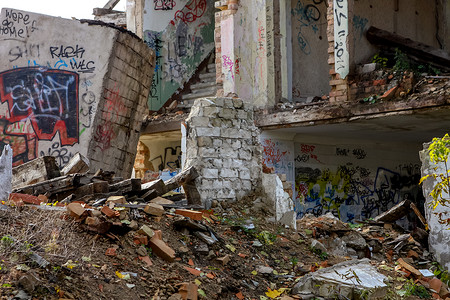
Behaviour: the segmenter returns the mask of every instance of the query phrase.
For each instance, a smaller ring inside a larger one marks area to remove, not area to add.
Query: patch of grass
[[[328,258],[328,254],[325,252],[319,249],[314,247],[310,247],[311,252],[315,254],[317,256],[322,260],[326,260]]]
[[[427,290],[424,286],[416,284],[412,279],[410,279],[404,284],[402,289],[396,293],[403,297],[413,296],[417,296],[423,299],[427,299],[431,297],[430,293]]]

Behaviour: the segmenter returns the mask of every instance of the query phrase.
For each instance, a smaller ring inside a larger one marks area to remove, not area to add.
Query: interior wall
[[[159,171],[162,165],[162,169],[168,168],[173,170],[181,167],[181,132],[177,133],[173,134],[169,137],[159,136],[142,136],[140,140],[142,142],[149,148],[150,153],[150,157],[149,159],[152,164],[155,171]]]
[[[274,167],[276,173],[286,173],[288,180],[293,180],[295,187],[294,203],[298,219],[306,213],[311,213],[317,216],[331,211],[342,220],[346,222],[351,222],[357,219],[365,219],[374,217],[398,203],[406,198],[423,204],[422,193],[418,186],[420,175],[420,163],[418,153],[422,144],[397,144],[368,141],[357,139],[344,140],[331,137],[323,142],[309,142],[307,137],[298,136],[291,138],[282,135],[278,137],[273,134],[269,137],[263,135],[261,142],[264,148],[263,155],[263,161],[269,166]]]
[[[312,96],[321,96],[330,92],[329,80],[328,50],[327,29],[327,11],[326,0],[291,0],[292,48],[292,66],[293,70],[292,81],[292,99],[304,98]]]
[[[436,2],[433,0],[355,0],[352,20],[350,20],[353,27],[353,43],[349,43],[353,46],[354,60],[354,64],[366,63],[370,63],[373,56],[380,50],[370,44],[365,37],[365,33],[370,26],[372,26],[395,33],[410,39],[432,46],[436,48],[440,48],[438,41],[436,37],[437,32],[436,21]]]

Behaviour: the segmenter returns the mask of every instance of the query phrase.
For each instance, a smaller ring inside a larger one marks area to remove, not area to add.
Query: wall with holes
[[[199,65],[214,49],[214,0],[189,0],[181,1],[159,0],[150,1],[146,0],[144,11],[144,39],[148,46],[156,51],[156,65],[148,103],[150,110],[159,110],[194,73]]]
[[[423,198],[422,193],[418,186],[420,175],[420,163],[418,153],[421,145],[411,145],[355,140],[341,141],[328,138],[321,141],[308,142],[305,138],[298,138],[263,134],[261,140],[263,147],[263,164],[277,173],[285,173],[295,187],[294,203],[298,219],[306,213],[320,215],[330,211],[345,222],[353,222],[354,220],[372,218],[385,211],[406,198],[423,205]]]
[[[59,166],[64,166],[77,151],[91,159],[93,172],[97,168],[117,171],[119,176],[129,176],[134,158],[141,120],[146,110],[146,100],[150,86],[153,60],[152,52],[144,43],[129,34],[110,27],[4,8],[0,16],[0,71],[0,148],[9,143],[14,151],[13,164],[18,165],[44,155],[56,156]]]

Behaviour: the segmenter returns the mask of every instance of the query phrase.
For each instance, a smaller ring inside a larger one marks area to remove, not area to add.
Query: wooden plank
[[[155,180],[142,184],[141,186],[141,190],[146,191],[155,190],[157,194],[157,195],[161,195],[165,193],[165,185],[163,180],[161,179],[157,179],[159,180]]]
[[[132,179],[127,179],[117,183],[113,184],[110,185],[110,191],[115,191],[119,190],[124,193],[134,191],[140,191],[141,189],[141,179],[139,178],[130,178]]]
[[[410,204],[411,210],[412,208],[414,212],[421,222],[425,227],[427,230],[428,226],[426,220],[417,207],[414,203],[412,203]]]
[[[76,153],[62,169],[61,171],[61,175],[65,175],[79,173],[84,173],[88,171],[89,171],[89,167],[90,163],[89,160],[78,152],[79,153]]]
[[[12,171],[13,176],[12,179],[12,188],[14,189],[41,182],[55,178],[61,176],[59,168],[56,163],[56,158],[52,156],[43,156],[13,168]]]
[[[164,183],[166,187],[166,192],[170,191],[179,187],[183,185],[184,183],[191,182],[199,176],[195,168],[193,166],[186,169],[184,170],[165,182]]]
[[[394,33],[371,26],[366,33],[366,37],[371,43],[379,45],[387,46],[394,49],[398,48],[407,54],[412,55],[415,60],[437,66],[438,67],[443,67],[448,70],[450,70],[450,54],[443,50],[435,48],[430,46],[404,37]]]
[[[379,221],[383,222],[392,223],[409,213],[410,207],[411,202],[408,200],[404,200],[387,211],[381,214],[374,218],[374,221]]]
[[[119,0],[109,0],[105,5],[103,8],[103,9],[107,9],[111,10],[121,1]]]
[[[13,193],[22,193],[36,195],[49,193],[50,194],[54,194],[69,191],[78,186],[79,185],[80,175],[76,174],[70,174],[45,181],[26,186],[21,188],[13,189]]]

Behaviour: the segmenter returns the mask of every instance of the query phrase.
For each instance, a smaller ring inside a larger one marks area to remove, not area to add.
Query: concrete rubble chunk
[[[146,235],[147,237],[151,239],[155,234],[155,233],[151,228],[146,225],[142,225],[138,232],[140,234]]]
[[[367,246],[366,240],[364,238],[361,234],[356,231],[349,231],[347,234],[342,237],[342,239],[347,245],[348,246],[353,248],[356,250],[364,250]]]
[[[325,253],[328,251],[326,247],[320,242],[317,240],[313,239],[311,243],[311,247],[319,250]]]
[[[144,211],[148,214],[156,216],[161,216],[165,214],[165,211],[163,206],[155,203],[150,203],[145,206]]]
[[[327,268],[321,269],[313,273],[310,273],[302,277],[294,287],[292,293],[301,296],[312,295],[322,297],[334,297],[340,295],[346,297],[345,299],[357,299],[363,290],[369,293],[369,299],[384,298],[388,287],[385,283],[387,277],[377,271],[375,267],[371,265],[369,259],[362,259],[360,260],[354,260],[343,262]]]
[[[89,171],[90,162],[89,161],[86,157],[79,153],[76,153],[62,169],[61,172],[62,175],[65,175],[79,173],[84,173],[88,171]]]
[[[161,205],[169,205],[174,204],[174,202],[165,198],[161,197],[157,197],[153,199],[149,202],[152,203],[153,203]]]

